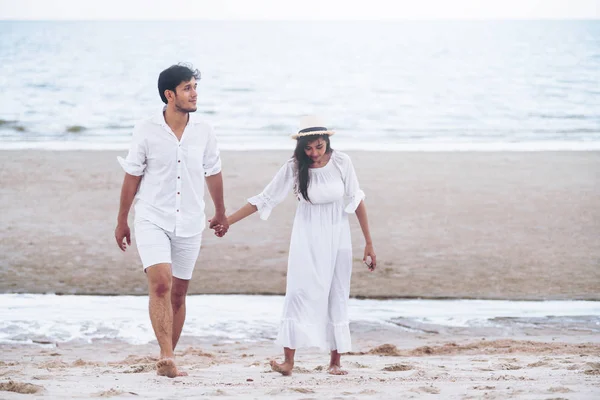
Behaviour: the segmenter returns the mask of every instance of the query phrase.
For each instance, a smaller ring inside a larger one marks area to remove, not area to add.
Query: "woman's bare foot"
[[[285,362],[281,364],[277,363],[275,360],[271,360],[270,363],[271,367],[273,371],[278,372],[285,376],[289,376],[292,374],[293,364],[288,362]]]
[[[347,371],[340,369],[342,368],[338,365],[330,365],[328,369],[328,373],[332,375],[347,375],[348,373]]]
[[[162,376],[166,376],[170,378],[174,378],[180,376],[185,376],[189,375],[185,372],[179,372],[174,361],[172,358],[165,358],[158,361],[156,365],[157,369],[157,375]]]

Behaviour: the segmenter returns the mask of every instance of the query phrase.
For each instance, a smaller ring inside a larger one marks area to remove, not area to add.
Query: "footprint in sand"
[[[181,353],[180,352],[180,356],[188,356],[188,355],[204,357],[210,358],[214,358],[215,356],[214,354],[207,352],[206,352],[201,349],[196,349],[192,347],[188,347],[186,350]]]
[[[218,389],[212,392],[206,393],[206,395],[211,396],[227,396],[228,394],[224,391],[220,389]]]
[[[370,368],[370,366],[368,365],[362,364],[358,362],[354,362],[349,364],[357,368],[363,369]]]
[[[14,361],[8,362],[0,361],[0,367],[14,366],[19,365],[19,363]]]
[[[118,396],[120,397],[129,395],[134,396],[138,396],[138,394],[134,392],[127,392],[111,388],[110,390],[101,392],[95,395],[98,397],[109,397]]]
[[[533,368],[547,366],[548,366],[552,365],[547,362],[543,361],[536,361],[538,362],[531,363],[526,366],[529,368]]]
[[[568,388],[564,387],[552,387],[548,389],[548,392],[555,393],[568,393],[573,391]]]
[[[522,367],[514,364],[510,364],[506,363],[508,364],[502,364],[498,366],[498,369],[505,370],[518,370],[522,369]]]
[[[137,364],[156,363],[159,359],[155,357],[151,357],[147,356],[141,357],[134,355],[128,355],[123,361],[114,363],[110,363],[109,365],[130,365]]]
[[[309,393],[315,393],[315,391],[311,389],[308,388],[304,388],[299,387],[295,388],[290,388],[289,390],[293,392],[302,393],[306,394]]]
[[[392,364],[394,365],[387,366],[382,369],[384,371],[389,371],[393,372],[404,371],[412,370],[413,368],[413,366],[406,364]]]
[[[38,367],[42,369],[55,369],[53,368],[61,369],[68,368],[70,365],[60,360],[55,360],[51,361],[40,363]]]
[[[154,371],[156,370],[156,364],[143,364],[141,365],[134,365],[130,366],[130,369],[128,370],[123,371],[123,373],[142,373]]]
[[[416,389],[414,389],[410,390],[419,393],[423,393],[438,394],[440,393],[440,389],[432,386],[423,386]]]
[[[359,394],[368,395],[373,395],[378,393],[380,393],[376,391],[371,389],[366,389],[359,392]]]
[[[13,392],[21,394],[32,394],[39,393],[44,390],[43,386],[20,382],[16,382],[11,380],[9,381],[0,383],[0,391],[4,391]]]

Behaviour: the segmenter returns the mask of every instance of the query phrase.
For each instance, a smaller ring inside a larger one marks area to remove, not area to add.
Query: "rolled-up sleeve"
[[[350,157],[346,155],[343,159],[342,164],[342,171],[345,190],[345,196],[347,200],[344,211],[347,213],[354,213],[359,205],[361,201],[365,199],[365,193],[360,188],[358,179]]]
[[[294,164],[293,160],[289,160],[286,164],[282,166],[273,179],[265,188],[261,193],[248,199],[248,202],[258,208],[259,215],[262,220],[267,220],[275,206],[283,201],[292,188],[294,179],[293,168]]]
[[[210,176],[218,174],[221,170],[221,162],[220,153],[215,135],[211,127],[209,130],[208,139],[205,147],[203,159],[203,165],[205,176]]]
[[[117,157],[118,162],[126,173],[130,175],[137,176],[143,175],[146,167],[146,144],[141,131],[137,124],[133,132],[131,144],[126,158]]]

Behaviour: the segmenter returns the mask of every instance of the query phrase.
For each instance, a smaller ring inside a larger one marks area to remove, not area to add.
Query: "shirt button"
[[[181,192],[177,192],[178,196],[180,193]]]
[[[176,211],[179,212],[179,210]]]
[[[180,179],[180,176],[178,176],[177,179]]]
[[[180,163],[180,160],[178,160],[178,163]]]

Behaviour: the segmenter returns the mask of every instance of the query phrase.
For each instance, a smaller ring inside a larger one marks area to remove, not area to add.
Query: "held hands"
[[[115,230],[115,237],[118,247],[123,251],[125,251],[127,246],[131,246],[131,236],[130,229],[127,223],[122,224],[118,224]]]
[[[367,244],[365,247],[363,261],[371,272],[375,270],[376,268],[376,255],[372,244]]]
[[[209,224],[210,222],[209,228],[214,230],[217,237],[223,237],[227,232],[229,228],[229,223],[226,216],[224,212],[222,213],[218,213],[211,219],[209,219]]]

